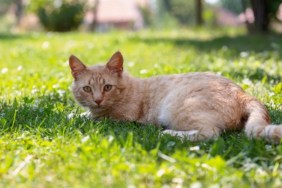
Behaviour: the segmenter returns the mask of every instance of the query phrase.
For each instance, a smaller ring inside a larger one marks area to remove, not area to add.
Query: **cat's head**
[[[76,99],[82,106],[87,107],[93,109],[104,108],[108,108],[119,102],[123,95],[123,91],[125,88],[126,83],[126,79],[123,72],[123,58],[121,52],[115,52],[112,56],[108,62],[104,65],[98,65],[89,67],[82,63],[78,58],[73,55],[70,56],[69,60],[69,64],[74,80],[72,90],[74,95]]]

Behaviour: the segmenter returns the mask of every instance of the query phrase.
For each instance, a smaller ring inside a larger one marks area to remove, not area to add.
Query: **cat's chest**
[[[120,106],[115,106],[111,108],[108,112],[107,116],[111,118],[112,119],[122,121],[138,121],[142,118],[144,114],[143,113],[142,105],[136,105],[136,103],[131,103],[133,104],[128,104]]]

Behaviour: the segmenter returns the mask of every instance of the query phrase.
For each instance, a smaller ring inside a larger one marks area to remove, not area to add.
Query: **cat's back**
[[[199,89],[204,90],[214,91],[215,90],[230,89],[234,90],[235,89],[241,90],[241,88],[230,80],[217,74],[205,72],[193,72],[195,73],[179,74],[171,75],[167,75],[152,77],[147,80],[150,90],[161,91],[166,92],[178,90],[191,91]]]
[[[241,103],[238,99],[238,95],[245,95],[243,90],[237,85],[230,80],[219,75],[211,73],[203,73],[197,72],[195,73],[182,74],[176,75],[158,76],[147,79],[148,85],[148,97],[150,100],[150,106],[149,119],[158,124],[165,125],[172,124],[172,117],[177,117],[182,114],[185,117],[192,114],[210,114],[215,113],[217,117],[221,117],[225,110],[232,110],[241,117],[240,107]],[[239,119],[236,117],[222,120],[225,124],[236,125],[237,123],[229,123]]]

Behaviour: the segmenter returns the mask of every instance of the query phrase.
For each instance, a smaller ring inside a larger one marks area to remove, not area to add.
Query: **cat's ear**
[[[112,73],[117,73],[119,77],[120,75],[121,77],[121,75],[123,71],[123,58],[122,54],[118,51],[115,53],[114,53],[106,65],[107,69]]]
[[[72,55],[71,55],[69,59],[69,65],[71,69],[73,77],[75,78],[73,79],[77,79],[78,75],[83,72],[86,68],[86,67],[76,56]]]

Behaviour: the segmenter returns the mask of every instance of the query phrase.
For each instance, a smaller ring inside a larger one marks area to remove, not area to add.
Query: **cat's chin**
[[[94,105],[89,108],[96,109],[103,109],[104,106],[102,105]]]

